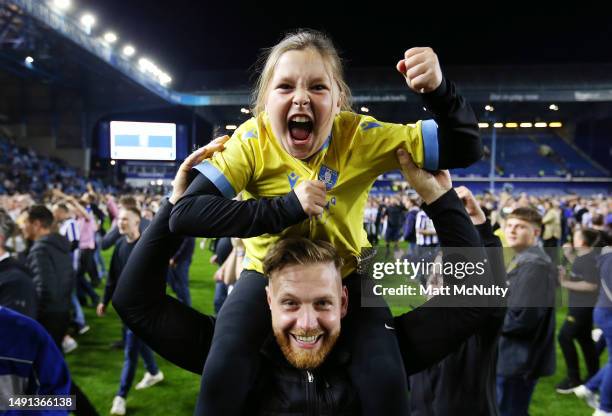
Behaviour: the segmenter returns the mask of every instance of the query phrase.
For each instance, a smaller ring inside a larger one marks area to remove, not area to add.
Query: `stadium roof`
[[[589,10],[587,14],[557,6],[540,14],[513,15],[505,8],[486,10],[449,10],[442,14],[430,7],[418,7],[414,2],[385,4],[379,2],[365,6],[347,6],[340,12],[312,3],[306,7],[297,3],[263,7],[261,2],[214,2],[195,0],[177,0],[170,2],[139,0],[72,0],[76,7],[96,13],[101,25],[111,28],[152,56],[179,79],[184,71],[203,70],[248,69],[254,62],[261,49],[275,44],[283,32],[301,27],[310,27],[323,30],[331,35],[351,67],[370,67],[394,65],[406,49],[412,46],[432,46],[446,65],[490,65],[592,63],[612,62],[612,50],[606,46],[612,37],[612,23],[605,13],[598,15]]]
[[[183,91],[188,98],[204,98],[218,105],[199,107],[196,112],[215,123],[237,122],[246,115],[238,110],[248,105],[248,94],[253,72],[252,65],[262,47],[274,45],[284,31],[306,25],[327,31],[339,46],[347,63],[347,76],[356,98],[357,108],[368,105],[374,115],[392,122],[423,117],[419,100],[407,90],[393,68],[404,49],[416,45],[430,45],[437,51],[448,76],[457,82],[483,118],[523,117],[525,121],[550,120],[556,118],[599,117],[610,113],[612,98],[612,49],[606,46],[612,35],[612,23],[591,15],[586,21],[574,13],[528,17],[493,14],[482,16],[420,16],[417,10],[381,10],[350,9],[343,17],[319,10],[294,12],[286,11],[283,18],[266,17],[267,12],[253,2],[239,7],[228,3],[179,0],[172,2],[71,0],[73,8],[65,13],[77,23],[84,13],[95,15],[96,24],[91,37],[81,35],[67,39],[58,29],[50,30],[47,25],[30,21],[24,16],[16,39],[26,43],[8,50],[3,47],[0,63],[0,86],[5,85],[6,97],[17,101],[23,92],[15,81],[40,82],[55,89],[70,89],[84,93],[88,110],[98,113],[163,107],[177,101],[175,91]],[[149,57],[173,77],[167,89],[127,67],[119,48],[128,43],[136,46],[138,57]],[[111,53],[92,41],[110,30],[118,37],[117,52]],[[9,13],[0,16],[0,31],[19,19]],[[31,53],[36,61],[29,71],[24,71],[24,53]],[[484,104],[495,103],[495,115],[484,112]],[[547,107],[555,102],[561,108],[552,114]],[[41,1],[19,0],[24,4],[46,4]],[[0,6],[11,1],[0,0]]]

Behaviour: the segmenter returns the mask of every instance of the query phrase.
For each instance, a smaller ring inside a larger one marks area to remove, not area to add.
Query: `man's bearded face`
[[[346,314],[348,303],[348,296],[346,288],[342,286],[340,274],[332,262],[318,264],[290,265],[272,273],[267,291],[269,304],[272,314],[272,324],[275,337],[285,357],[294,367],[302,369],[314,369],[321,365],[335,344],[340,334],[340,321]]]

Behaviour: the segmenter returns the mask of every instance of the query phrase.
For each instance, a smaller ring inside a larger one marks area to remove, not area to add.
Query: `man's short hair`
[[[39,221],[43,228],[49,229],[53,226],[54,218],[52,212],[44,205],[40,204],[36,204],[27,209],[28,217],[29,222]]]
[[[528,207],[520,207],[513,210],[509,215],[507,219],[513,218],[525,221],[537,227],[542,227],[542,217],[536,209]]]
[[[581,235],[585,243],[589,247],[599,247],[603,241],[605,237],[603,233],[598,230],[594,229],[587,228],[580,230]]]
[[[137,208],[138,204],[136,200],[133,196],[126,195],[119,198],[119,205],[122,207],[128,209],[126,208],[132,207]]]
[[[266,276],[270,277],[272,273],[290,265],[298,265],[324,263],[333,263],[336,268],[340,269],[343,263],[342,258],[338,255],[337,251],[331,243],[325,241],[319,240],[312,241],[308,239],[300,237],[283,238],[269,249],[263,261],[263,271]]]
[[[15,224],[8,212],[1,208],[0,209],[0,235],[7,239],[13,235],[15,228]]]
[[[133,206],[127,206],[129,207],[124,206],[120,209],[134,213],[140,220],[141,216],[141,213],[139,209],[137,207]]]

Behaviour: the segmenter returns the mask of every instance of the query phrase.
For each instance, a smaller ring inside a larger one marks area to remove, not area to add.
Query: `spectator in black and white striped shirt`
[[[416,219],[416,223],[415,227],[416,231],[416,242],[417,246],[422,247],[434,247],[438,245],[438,239],[437,234],[432,221],[427,215],[422,208],[417,214]]]
[[[439,243],[438,237],[432,221],[427,215],[423,209],[421,208],[417,214],[415,223],[416,241],[416,261],[421,261],[428,262],[433,261],[436,256]],[[425,285],[428,276],[420,275],[419,278],[423,285]]]

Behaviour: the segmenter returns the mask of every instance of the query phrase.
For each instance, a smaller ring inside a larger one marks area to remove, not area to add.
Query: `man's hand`
[[[322,181],[314,180],[307,180],[298,184],[294,189],[294,191],[299,200],[303,210],[309,216],[314,216],[322,214],[324,212],[324,208],[326,204],[326,189],[325,185]]]
[[[409,87],[413,91],[421,94],[431,92],[438,88],[442,81],[442,73],[437,56],[431,48],[427,47],[415,47],[406,51],[403,58],[396,65],[397,70],[404,76]]]
[[[486,217],[483,211],[470,190],[464,186],[456,187],[455,190],[462,201],[467,212],[474,225],[478,225],[482,224],[486,221]]]
[[[439,198],[452,188],[451,178],[448,170],[444,170],[431,173],[416,166],[408,152],[404,148],[399,148],[396,153],[404,176],[415,190],[427,204],[430,204]]]
[[[174,259],[172,257],[169,261],[169,267],[173,267],[172,268],[176,267],[176,263]]]
[[[211,157],[215,152],[223,150],[225,142],[229,141],[229,136],[226,135],[215,139],[203,147],[196,150],[187,157],[180,166],[172,183],[173,185],[173,191],[171,196],[169,199],[170,203],[175,204],[185,191],[189,185],[188,180],[190,170],[195,166],[204,160]]]
[[[103,303],[99,303],[96,308],[96,313],[98,317],[102,317],[105,316],[106,311],[106,307]]]

